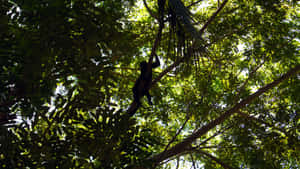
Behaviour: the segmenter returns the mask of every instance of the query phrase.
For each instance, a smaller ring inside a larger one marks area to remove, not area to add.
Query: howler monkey
[[[132,90],[133,92],[134,100],[138,105],[139,106],[141,105],[140,98],[146,95],[148,100],[149,104],[152,105],[151,96],[149,93],[149,90],[151,86],[152,78],[152,70],[160,65],[160,62],[157,55],[155,53],[155,62],[150,65],[148,65],[148,62],[144,61],[143,60],[140,64],[140,71],[141,73],[134,86]]]

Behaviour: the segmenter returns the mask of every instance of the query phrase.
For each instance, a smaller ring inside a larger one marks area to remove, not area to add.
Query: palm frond
[[[186,30],[191,34],[193,38],[200,38],[200,36],[198,32],[195,28],[192,23],[194,22],[192,15],[188,8],[186,8],[181,0],[169,0],[169,7],[171,8],[170,10],[176,15],[176,19],[183,24]]]

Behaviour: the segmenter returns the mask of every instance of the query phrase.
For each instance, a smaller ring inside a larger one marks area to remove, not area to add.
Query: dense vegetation
[[[278,168],[295,169],[300,167],[300,136],[299,132],[300,90],[300,3],[296,1],[262,0],[158,0],[154,1],[116,0],[0,0],[0,162],[0,168],[138,168],[227,168]],[[133,100],[132,88],[139,75],[139,63],[144,60],[151,61],[156,52],[163,64],[153,72],[154,79],[150,90],[154,105],[149,105],[146,98],[142,98],[142,106],[138,107]]]

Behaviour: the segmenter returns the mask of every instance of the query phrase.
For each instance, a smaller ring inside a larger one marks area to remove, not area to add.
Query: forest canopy
[[[300,117],[300,3],[295,0],[280,1],[276,0],[148,0],[0,0],[0,168],[123,168],[130,169],[167,168],[244,169],[248,168],[295,169],[300,167]],[[161,65],[151,70],[152,82],[141,81],[138,87],[143,94],[138,104],[132,90],[140,76],[140,63],[146,61],[148,65],[152,64],[158,59]],[[144,96],[146,91],[151,95],[150,101]]]

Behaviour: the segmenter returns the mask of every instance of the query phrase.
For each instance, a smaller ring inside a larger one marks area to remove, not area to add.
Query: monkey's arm
[[[155,61],[156,62],[152,63],[152,68],[156,68],[156,67],[160,66],[160,62],[158,56],[155,54],[154,53],[155,57]]]

